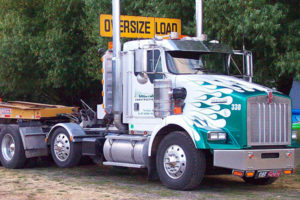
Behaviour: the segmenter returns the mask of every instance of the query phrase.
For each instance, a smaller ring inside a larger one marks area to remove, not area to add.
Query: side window
[[[147,72],[162,72],[162,66],[160,50],[151,50],[147,51]]]
[[[156,73],[158,74],[148,74],[150,81],[152,84],[154,79],[161,79],[163,78],[163,74],[159,74],[159,72],[162,72],[162,66],[161,55],[160,50],[151,50],[147,51],[147,72]]]

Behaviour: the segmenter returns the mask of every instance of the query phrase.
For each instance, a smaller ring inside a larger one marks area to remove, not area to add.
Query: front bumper
[[[214,150],[214,166],[232,169],[245,170],[250,170],[273,169],[295,169],[300,163],[300,148],[292,148],[288,149],[258,149],[236,150]]]

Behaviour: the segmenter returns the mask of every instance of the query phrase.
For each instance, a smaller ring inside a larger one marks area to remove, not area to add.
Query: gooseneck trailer
[[[97,113],[84,103],[84,108],[79,110],[73,107],[58,106],[20,102],[0,103],[1,132],[0,137],[0,159],[3,166],[9,168],[22,168],[29,158],[51,155],[58,167],[74,167],[83,155],[102,161],[104,165],[147,169],[149,179],[159,178],[163,184],[172,189],[186,190],[194,188],[200,184],[204,175],[210,173],[230,173],[241,177],[247,182],[255,184],[271,184],[282,174],[292,174],[300,161],[300,145],[297,141],[297,135],[291,132],[291,99],[279,92],[252,82],[253,66],[251,52],[245,50],[237,51],[216,41],[206,41],[206,37],[202,33],[202,1],[196,0],[197,9],[197,37],[186,37],[179,40],[175,33],[170,34],[167,40],[157,37],[153,39],[137,40],[126,42],[121,49],[120,36],[120,5],[118,0],[113,0],[113,50],[107,50],[103,57],[103,104],[97,106]],[[232,56],[240,56],[243,61],[243,68],[239,77],[235,77],[230,74],[232,64],[235,64]]]

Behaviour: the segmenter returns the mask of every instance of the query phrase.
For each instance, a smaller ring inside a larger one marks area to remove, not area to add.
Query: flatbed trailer
[[[42,118],[54,118],[58,117],[60,114],[71,114],[78,111],[78,108],[74,107],[70,107],[59,105],[55,105],[36,103],[20,101],[11,101],[7,102],[1,102],[0,105],[0,119],[15,119],[34,120],[38,120]]]
[[[47,156],[49,155],[49,143],[47,143],[47,136],[54,125],[58,123],[70,122],[75,118],[70,117],[78,114],[78,108],[59,105],[54,105],[37,103],[20,101],[10,101],[8,102],[0,102],[0,130],[1,150],[2,152],[0,156],[1,164],[9,168],[22,168],[28,159],[36,157]]]
[[[78,110],[79,108],[60,105],[56,105],[19,101],[11,101],[7,102],[0,102],[0,162],[4,167],[11,168],[21,168],[25,166],[27,162],[33,158],[47,156],[55,154],[54,160],[59,167],[71,167],[76,165],[82,156],[88,156],[98,161],[101,157],[102,153],[102,148],[105,140],[105,136],[109,133],[118,133],[118,130],[107,125],[101,126],[101,121],[98,121],[98,127],[90,127],[88,124],[94,122],[96,116],[90,108]],[[65,162],[66,156],[70,162]],[[79,125],[80,121],[86,122]]]

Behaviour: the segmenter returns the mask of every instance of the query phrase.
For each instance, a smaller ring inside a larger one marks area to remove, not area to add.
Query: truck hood
[[[197,126],[199,128],[210,128],[219,130],[224,129],[230,130],[237,129],[241,130],[242,124],[238,125],[236,123],[247,120],[242,118],[246,116],[247,106],[247,98],[251,96],[261,95],[265,95],[269,92],[275,92],[272,89],[252,83],[233,77],[221,75],[178,75],[175,79],[175,87],[177,88],[184,87],[187,92],[183,114],[193,122],[193,126]],[[235,124],[231,122],[235,120]]]

